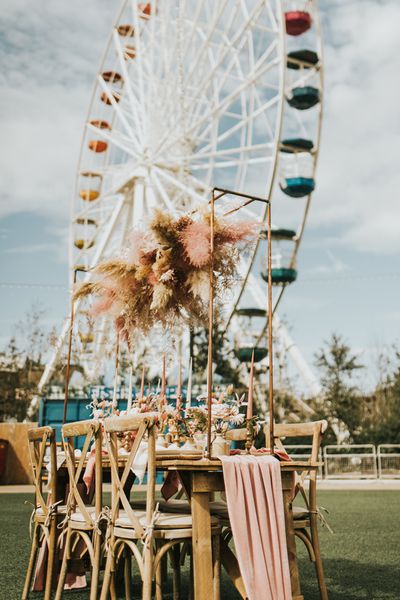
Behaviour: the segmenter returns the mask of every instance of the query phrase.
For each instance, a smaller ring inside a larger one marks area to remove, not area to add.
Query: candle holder
[[[256,423],[257,417],[251,417],[253,418],[246,419],[246,423],[247,435],[245,445],[245,449],[247,454],[249,454],[251,449],[252,448],[254,444],[254,440],[256,436],[257,431],[256,430]]]

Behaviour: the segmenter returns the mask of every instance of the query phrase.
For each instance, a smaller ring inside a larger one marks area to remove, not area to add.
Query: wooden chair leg
[[[124,566],[124,573],[125,595],[125,600],[131,600],[131,587],[132,583],[131,568],[131,552],[129,547],[125,547]]]
[[[152,590],[153,568],[153,548],[150,542],[143,553],[144,563],[143,590],[142,593],[142,600],[152,600]]]
[[[157,567],[155,576],[156,590],[155,599],[158,600],[162,600],[162,592],[163,570],[163,562],[164,556],[159,562]],[[156,549],[160,549],[162,545],[163,544],[157,541],[156,544]]]
[[[111,600],[117,600],[116,587],[116,571],[111,571],[110,588],[110,594]]]
[[[220,600],[220,595],[221,573],[221,560],[220,539],[220,535],[214,535],[212,538],[213,565],[213,580],[214,596],[214,600]]]
[[[70,552],[70,547],[72,532],[70,528],[68,528],[66,535],[65,545],[63,553],[63,557],[60,572],[56,593],[55,600],[61,600],[65,583],[66,576],[67,572],[68,561]]]
[[[324,574],[322,559],[320,550],[317,515],[312,514],[310,520],[310,526],[312,543],[314,551],[315,557],[315,564],[316,574],[318,582],[320,592],[320,596],[321,600],[328,600],[328,594]]]
[[[110,550],[109,549],[107,556],[104,574],[101,593],[100,600],[107,600],[108,595],[110,586],[111,575],[112,561],[112,554]]]
[[[172,547],[171,552],[171,559],[173,575],[173,600],[180,600],[181,592],[181,584],[180,561],[181,554],[180,549],[180,544],[177,544]]]
[[[48,554],[47,568],[45,590],[44,596],[44,600],[51,600],[52,591],[54,575],[54,568],[56,552],[56,521],[55,517],[53,517],[50,524],[49,531]]]
[[[101,549],[101,538],[99,534],[93,531],[94,545],[94,561],[92,565],[91,576],[90,600],[97,600],[98,596],[99,573],[100,571]]]
[[[22,600],[27,600],[31,583],[33,572],[36,560],[36,556],[38,548],[38,533],[39,535],[38,526],[35,522],[33,534],[31,550],[25,581],[23,590],[22,595]]]

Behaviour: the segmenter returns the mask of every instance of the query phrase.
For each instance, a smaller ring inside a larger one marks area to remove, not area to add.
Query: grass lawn
[[[319,503],[330,510],[329,521],[335,532],[333,536],[325,530],[321,530],[321,542],[330,600],[400,600],[400,493],[395,491],[321,491],[319,495]],[[21,494],[0,494],[0,600],[16,600],[20,598],[29,550],[28,526],[30,511],[30,505],[24,505],[24,501],[31,498]],[[302,588],[305,600],[318,600],[319,596],[313,568],[300,541],[298,542]],[[235,600],[240,597],[224,574],[222,600]],[[87,591],[65,595],[77,600],[82,600],[88,597]],[[166,588],[165,600],[173,598]],[[187,597],[187,592],[183,592],[183,600]],[[40,595],[32,594],[33,598]]]

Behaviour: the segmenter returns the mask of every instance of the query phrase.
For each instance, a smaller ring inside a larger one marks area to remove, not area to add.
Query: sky
[[[321,152],[317,175],[317,186],[298,261],[299,279],[285,295],[280,310],[298,347],[312,366],[315,353],[334,331],[342,334],[367,367],[362,375],[366,385],[371,385],[377,375],[376,360],[378,352],[400,342],[399,330],[400,318],[399,296],[400,206],[398,195],[398,145],[400,124],[397,93],[400,89],[398,73],[400,5],[397,0],[321,0],[325,63],[325,97]],[[35,302],[46,308],[45,325],[59,327],[68,312],[67,275],[67,239],[70,205],[81,135],[96,71],[119,4],[118,0],[71,0],[67,3],[36,0],[34,7],[26,0],[3,0],[0,30],[0,60],[5,67],[0,75],[0,127],[1,135],[0,164],[0,349],[4,347],[13,331],[15,324]]]

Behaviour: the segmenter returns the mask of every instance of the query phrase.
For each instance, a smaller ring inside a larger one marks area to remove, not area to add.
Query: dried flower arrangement
[[[113,319],[121,337],[129,342],[132,332],[137,329],[146,332],[158,323],[167,328],[181,322],[202,323],[206,317],[209,292],[209,270],[212,259],[215,275],[216,297],[230,286],[236,274],[240,247],[254,240],[258,233],[259,224],[244,222],[234,222],[216,218],[214,232],[214,257],[210,253],[210,227],[208,214],[199,215],[196,220],[188,215],[175,219],[166,212],[156,211],[147,231],[133,231],[130,245],[121,257],[102,262],[94,270],[97,280],[79,285],[74,293],[74,300],[93,294],[98,297],[91,309],[92,316],[108,313]]]

